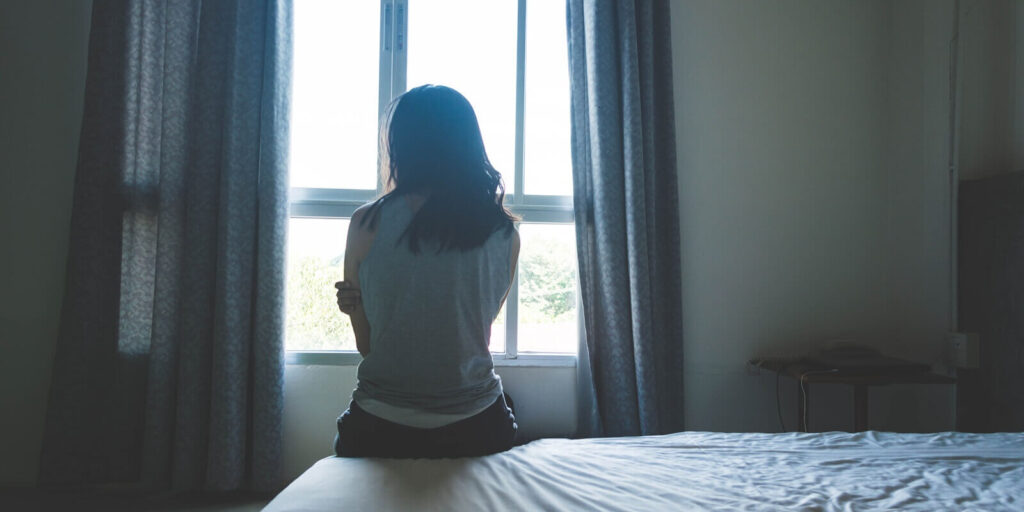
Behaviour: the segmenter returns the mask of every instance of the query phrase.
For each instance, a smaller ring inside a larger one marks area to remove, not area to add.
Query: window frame
[[[510,210],[521,218],[521,223],[534,224],[574,224],[573,196],[524,194],[524,128],[525,106],[526,32],[526,0],[517,0],[517,42],[514,171],[514,190],[506,191],[505,204]],[[418,0],[380,0],[380,18],[378,119],[383,116],[392,99],[405,92],[407,87],[405,74],[407,54],[406,22],[409,2]],[[384,188],[383,177],[378,175],[376,189],[350,189],[289,187],[289,218],[349,219],[357,208],[377,198]],[[506,300],[505,352],[492,354],[495,366],[536,366],[541,367],[576,366],[578,353],[519,353],[517,336],[519,272],[518,267]],[[357,365],[363,358],[358,352],[339,350],[326,351],[286,350],[286,364],[303,365]],[[577,338],[582,341],[583,325],[579,297],[579,281],[577,277]]]

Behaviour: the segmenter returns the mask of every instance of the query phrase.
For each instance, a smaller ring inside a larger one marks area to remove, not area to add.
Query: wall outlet
[[[978,333],[961,333],[957,332],[948,334],[949,360],[953,366],[968,369],[977,369],[979,365],[980,339]]]

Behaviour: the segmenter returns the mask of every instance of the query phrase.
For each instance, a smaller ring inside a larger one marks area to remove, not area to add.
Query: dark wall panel
[[[958,429],[978,432],[1001,431],[1024,431],[1024,171],[960,183],[959,202],[959,313],[960,331],[980,333],[980,369],[971,371],[961,371],[958,402]]]

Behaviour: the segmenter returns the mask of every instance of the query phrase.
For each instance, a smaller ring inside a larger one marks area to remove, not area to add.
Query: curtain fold
[[[279,487],[283,368],[285,230],[287,221],[287,155],[291,60],[291,0],[236,1],[96,0],[93,10],[85,104],[75,188],[67,280],[40,467],[41,484],[85,484],[132,482],[159,488],[224,490],[237,489],[271,490]]]
[[[587,347],[581,351],[581,435],[628,435],[665,433],[683,430],[683,362],[680,247],[675,149],[671,46],[668,2],[664,0],[567,0],[572,117],[572,151],[575,212],[581,288]]]

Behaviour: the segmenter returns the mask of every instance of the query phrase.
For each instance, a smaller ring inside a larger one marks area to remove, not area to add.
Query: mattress
[[[818,510],[1024,510],[1024,433],[976,434],[955,433],[903,434],[877,432],[767,434],[686,432],[672,435],[578,440],[544,439],[498,454],[480,458],[429,460],[346,459],[331,457],[318,461],[269,503],[264,511],[391,510]]]

